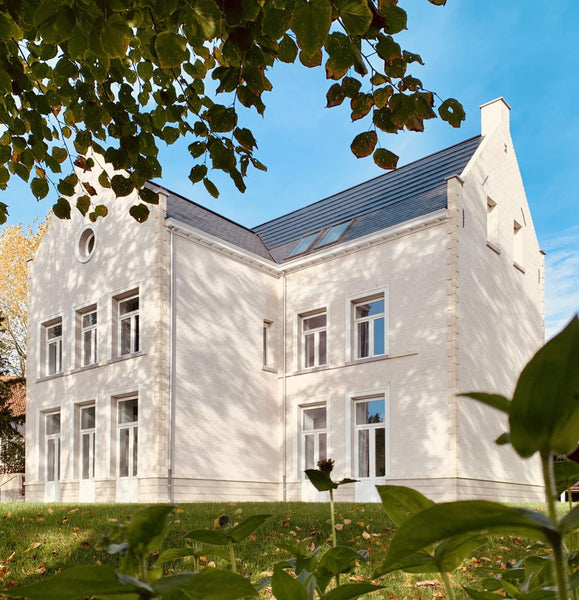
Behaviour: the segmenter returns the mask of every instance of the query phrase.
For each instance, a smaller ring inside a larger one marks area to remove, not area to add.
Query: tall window
[[[497,203],[490,198],[487,198],[487,241],[494,245],[498,245],[498,210]]]
[[[119,331],[118,335],[119,343],[119,356],[123,356],[138,352],[140,349],[139,324],[139,294],[126,298],[122,299],[118,301],[119,320]]]
[[[138,461],[138,398],[120,399],[117,404],[118,412],[118,477],[134,477],[137,475]]]
[[[80,314],[81,326],[81,365],[84,366],[92,365],[97,363],[97,312],[95,308]]]
[[[327,458],[327,430],[326,405],[318,405],[310,407],[302,407],[302,441],[303,461],[304,469],[315,469],[318,461]]]
[[[272,322],[268,320],[263,320],[263,328],[262,332],[263,336],[262,340],[263,360],[263,367],[272,368],[274,365],[272,347]]]
[[[45,413],[45,480],[48,482],[55,482],[60,480],[60,446],[61,424],[60,412]]]
[[[385,419],[385,401],[384,397],[355,400],[353,405],[354,415],[354,444],[355,476],[361,478],[373,478],[386,476],[386,442]]]
[[[95,405],[90,406],[84,406],[80,408],[80,462],[81,478],[87,480],[94,479],[95,469]]]
[[[313,315],[301,316],[300,320],[301,324],[302,364],[304,368],[309,368],[323,366],[327,364],[327,315],[325,311]]]
[[[62,372],[62,321],[60,318],[59,320],[48,325],[44,325],[46,349],[46,374],[49,375],[57,374]]]
[[[354,303],[354,329],[355,358],[366,358],[385,354],[385,306],[384,295],[377,298]]]

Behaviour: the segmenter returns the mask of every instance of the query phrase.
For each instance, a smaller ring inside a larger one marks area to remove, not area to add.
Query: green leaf
[[[44,178],[36,177],[31,180],[30,185],[31,190],[37,200],[40,200],[47,196],[49,192],[49,186],[48,181]]]
[[[257,596],[257,592],[248,579],[230,571],[226,571],[208,567],[196,574],[186,574],[164,577],[153,582],[152,587],[156,596],[167,596],[180,589],[190,600],[236,600],[249,597]]]
[[[191,548],[172,548],[162,552],[155,562],[155,566],[159,566],[168,562],[182,558],[193,556],[195,556],[199,553],[197,551]]]
[[[501,395],[476,392],[467,392],[459,395],[470,398],[475,400],[505,413],[508,415],[510,411],[511,402],[505,397]]]
[[[329,0],[296,0],[294,6],[291,24],[292,29],[296,35],[298,47],[304,51],[306,55],[313,55],[319,51],[325,44],[329,31],[331,23],[331,6]]]
[[[447,0],[427,0],[432,4],[437,6],[441,6],[445,5]]]
[[[100,43],[107,56],[111,58],[124,58],[127,52],[132,35],[132,32],[125,20],[119,13],[113,13],[104,23],[100,33]]]
[[[346,97],[353,98],[358,94],[362,84],[359,80],[349,77],[345,77],[342,81],[342,88],[344,93]]]
[[[53,158],[59,163],[63,163],[68,157],[68,153],[66,149],[55,146],[54,148],[53,146],[51,153]]]
[[[129,213],[137,222],[141,223],[147,220],[150,213],[149,208],[144,203],[140,203],[137,205],[130,206]]]
[[[155,48],[159,61],[160,67],[168,69],[179,67],[182,63],[189,59],[189,54],[187,50],[187,40],[182,36],[169,31],[162,31],[157,37],[155,41]]]
[[[237,543],[248,537],[270,517],[273,515],[269,514],[260,514],[258,515],[253,515],[244,519],[235,526],[227,531],[228,535],[230,536],[234,543]]]
[[[398,526],[405,521],[411,516],[434,505],[434,502],[416,490],[405,486],[383,485],[378,485],[376,488],[380,496],[386,515]]]
[[[386,572],[391,565],[438,542],[463,534],[485,532],[518,535],[523,535],[542,541],[558,539],[559,535],[557,528],[544,514],[526,509],[507,506],[498,503],[483,501],[459,501],[435,505],[412,516],[402,524],[392,539],[386,560],[380,568],[378,574]]]
[[[90,197],[88,195],[84,195],[77,198],[76,202],[76,206],[80,213],[85,217],[91,205]]]
[[[205,529],[203,530],[194,530],[187,533],[186,537],[203,543],[224,546],[228,545],[230,542],[230,538],[223,529],[209,530]]]
[[[108,208],[104,205],[100,204],[100,205],[95,206],[94,212],[97,217],[106,217],[108,213]]]
[[[267,2],[264,6],[264,14],[262,24],[262,30],[265,35],[275,40],[277,40],[284,35],[287,30],[291,16],[290,11],[275,8],[272,3]]]
[[[512,445],[521,457],[528,457],[538,451],[545,453],[553,452],[562,455],[570,454],[576,447],[579,439],[579,339],[579,320],[576,315],[563,331],[553,338],[537,352],[521,373],[511,402],[509,419]]]
[[[314,487],[319,491],[327,491],[339,488],[338,487],[337,484],[333,482],[328,472],[315,469],[309,469],[305,470],[305,474]]]
[[[285,33],[282,40],[279,45],[278,54],[279,60],[285,63],[294,63],[298,53],[298,48],[293,39]]]
[[[339,32],[333,32],[328,37],[326,44],[326,50],[329,56],[325,66],[326,74],[327,79],[332,79],[339,80],[345,75],[354,62],[354,54],[352,49],[352,45],[349,38],[345,35]]]
[[[378,110],[374,110],[373,115],[373,122],[378,128],[387,133],[397,133],[399,129],[397,125],[394,123],[390,109],[386,106]],[[385,168],[393,168],[391,167],[382,167]]]
[[[322,49],[314,51],[313,53],[308,53],[304,50],[300,51],[299,55],[299,59],[302,64],[308,68],[312,68],[321,65],[322,61]]]
[[[351,570],[356,566],[356,562],[361,558],[359,553],[348,547],[338,546],[330,549],[323,555],[319,562],[318,568],[326,570],[334,576]]]
[[[336,106],[341,105],[344,100],[346,96],[341,85],[336,83],[331,86],[326,94],[327,103],[325,107],[330,108]]]
[[[232,131],[236,125],[237,121],[237,115],[234,108],[227,108],[224,106],[215,104],[209,109],[207,115],[207,120],[210,125],[211,131],[215,132],[224,133]]]
[[[336,485],[339,486],[347,484],[355,483],[359,481],[359,480],[354,479],[350,478],[345,478],[336,483]]]
[[[159,549],[166,536],[168,529],[168,516],[173,513],[174,509],[172,505],[154,505],[143,509],[139,510],[133,515],[126,528],[127,540],[129,546],[129,550],[137,556],[146,556],[151,552]]]
[[[436,547],[434,555],[435,561],[440,572],[451,572],[458,568],[467,557],[471,555],[477,548],[488,542],[488,538],[482,535],[474,536],[470,533],[461,535],[445,540]]]
[[[373,94],[375,106],[380,109],[387,106],[389,98],[390,98],[393,92],[392,86],[386,84],[386,86],[376,89]]]
[[[190,172],[189,177],[192,183],[196,183],[202,180],[207,174],[208,169],[206,165],[197,164],[193,167]]]
[[[0,202],[0,225],[5,224],[9,213],[8,212],[8,208],[6,204],[2,202]]]
[[[377,135],[375,131],[371,131],[369,132],[365,132],[357,135],[352,142],[350,147],[352,152],[358,159],[369,155],[373,152],[378,140]]]
[[[385,570],[381,566],[378,571],[372,575],[375,578],[396,571],[401,570],[408,573],[439,573],[439,569],[434,560],[433,556],[426,552],[416,552],[396,561],[391,562]]]
[[[500,445],[507,445],[511,443],[510,438],[510,433],[506,432],[502,434],[495,440],[495,444]]]
[[[392,64],[393,62],[402,58],[401,48],[399,44],[397,44],[391,36],[384,36],[380,34],[378,36],[378,42],[376,45],[376,53],[384,60],[386,64]]]
[[[561,520],[559,524],[560,531],[564,534],[568,533],[578,528],[579,528],[579,505],[576,505],[573,509],[564,516]]]
[[[194,28],[196,37],[200,37],[205,40],[210,41],[221,34],[221,24],[222,18],[220,9],[213,0],[191,0],[190,5],[192,9],[193,20],[191,24]]]
[[[113,191],[117,197],[123,197],[128,195],[134,190],[134,185],[130,178],[117,174],[112,177],[111,182],[111,186]]]
[[[336,0],[335,5],[340,15],[345,29],[350,35],[361,36],[365,34],[369,27],[372,21],[372,13],[369,8],[367,0]]]
[[[466,116],[462,105],[456,100],[451,98],[444,101],[440,106],[438,110],[440,117],[451,125],[456,128],[460,127],[461,123],[465,120]]]
[[[368,114],[372,108],[374,100],[372,94],[358,93],[351,101],[351,109],[352,107],[351,117],[352,121],[358,120],[362,118]]]
[[[555,481],[555,489],[554,496],[558,497],[570,487],[579,481],[579,464],[572,460],[567,460],[565,461],[555,461],[553,465]]]
[[[404,10],[397,6],[390,7],[385,7],[380,10],[381,15],[383,16],[386,22],[383,30],[390,34],[396,34],[403,30],[407,29],[407,14]]]
[[[33,21],[38,30],[38,33],[46,44],[60,43],[68,39],[76,29],[76,22],[74,12],[70,7],[57,3],[52,0],[44,0],[38,7],[35,12],[33,17]]]
[[[76,600],[80,598],[97,596],[102,597],[110,595],[130,595],[134,597],[142,593],[151,594],[153,590],[146,584],[129,577],[117,574],[112,568],[103,566],[74,566],[64,570],[60,573],[35,583],[16,587],[10,590],[10,595],[14,597],[25,597],[31,600]]]
[[[304,584],[292,577],[281,568],[276,568],[274,571],[271,582],[273,594],[277,600],[310,600]]]
[[[368,583],[354,583],[352,584],[343,584],[329,591],[328,593],[321,596],[321,600],[350,600],[383,588],[385,586],[379,586]]]
[[[215,198],[219,197],[219,192],[215,184],[206,177],[203,181],[205,187],[209,194]]]
[[[243,148],[248,151],[251,151],[255,148],[257,148],[257,143],[252,133],[249,129],[245,128],[236,128],[233,132],[234,137]]]
[[[69,201],[61,197],[57,200],[57,203],[53,205],[52,209],[55,216],[60,219],[71,219],[71,207]]]

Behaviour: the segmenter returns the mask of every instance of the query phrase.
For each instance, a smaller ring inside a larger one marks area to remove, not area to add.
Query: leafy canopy
[[[357,157],[372,155],[378,166],[395,169],[397,156],[379,145],[377,130],[392,134],[403,129],[423,131],[424,120],[434,118],[435,96],[406,71],[412,63],[424,64],[420,56],[402,49],[393,36],[406,28],[407,14],[394,0],[286,0],[12,0],[0,6],[0,189],[5,189],[14,174],[28,183],[36,199],[43,199],[53,187],[59,198],[53,208],[55,216],[69,219],[73,195],[77,209],[92,220],[106,215],[106,208],[98,203],[96,190],[83,175],[92,170],[102,186],[111,188],[118,198],[138,189],[139,200],[129,211],[138,222],[146,219],[158,196],[142,184],[162,174],[157,152],[160,142],[171,144],[184,137],[193,162],[189,177],[193,183],[201,182],[212,195],[220,193],[208,176],[209,169],[224,170],[243,193],[248,167],[266,170],[253,154],[258,145],[251,132],[239,124],[238,105],[264,113],[263,92],[273,89],[266,72],[278,61],[312,67],[324,65],[327,79],[332,81],[327,93],[328,108],[349,102],[352,120],[365,121],[350,147]],[[459,102],[449,98],[437,108],[441,117],[457,128],[465,115]],[[215,80],[222,104],[209,89],[208,79]],[[0,202],[0,224],[6,220],[7,205]],[[104,164],[124,173],[111,176]],[[446,0],[429,0],[439,6]]]

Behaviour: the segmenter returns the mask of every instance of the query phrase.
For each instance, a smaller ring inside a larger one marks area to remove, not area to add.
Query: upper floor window
[[[46,375],[54,375],[62,372],[62,343],[63,339],[62,332],[62,319],[60,318],[50,323],[44,325],[45,345]]]
[[[80,321],[80,344],[81,366],[89,366],[97,363],[97,311],[95,306],[83,312],[79,313],[78,317]]]
[[[263,361],[263,368],[273,368],[274,364],[273,358],[272,343],[272,327],[273,323],[268,320],[263,320],[263,337],[262,341]]]
[[[139,308],[139,295],[138,293],[117,300],[118,306],[118,356],[124,356],[139,352],[140,348],[140,331]]]
[[[496,246],[498,245],[498,208],[497,203],[490,198],[487,198],[487,241]]]
[[[385,301],[383,294],[370,300],[357,301],[353,304],[354,318],[354,336],[355,358],[366,358],[385,354]]]
[[[301,328],[302,364],[304,368],[311,368],[327,365],[327,313],[324,311],[313,314],[300,316]]]
[[[523,229],[522,225],[515,220],[513,224],[513,261],[519,266],[523,266]]]

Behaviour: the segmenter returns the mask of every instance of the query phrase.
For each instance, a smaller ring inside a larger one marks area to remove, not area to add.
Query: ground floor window
[[[61,426],[61,416],[59,411],[45,414],[45,473],[47,482],[55,482],[60,480],[60,448]]]
[[[138,469],[138,398],[131,398],[129,399],[120,399],[117,404],[118,414],[118,435],[117,439],[118,443],[118,477],[136,477]]]
[[[95,405],[80,407],[80,456],[81,478],[85,480],[90,480],[94,479],[95,469]]]
[[[321,405],[307,406],[302,407],[302,443],[303,461],[304,469],[316,469],[318,460],[327,459],[327,425],[326,404]]]
[[[355,477],[360,478],[371,478],[382,477],[386,475],[386,409],[384,397],[357,399],[353,401],[354,421],[354,447]]]

